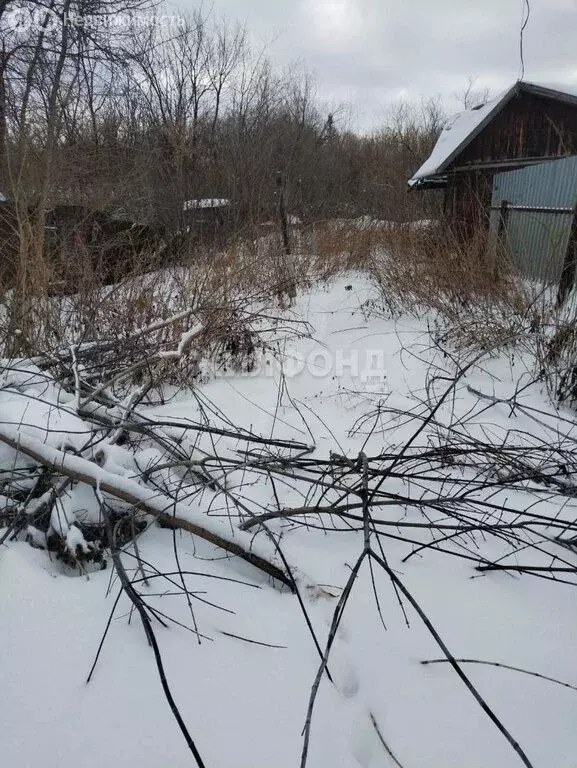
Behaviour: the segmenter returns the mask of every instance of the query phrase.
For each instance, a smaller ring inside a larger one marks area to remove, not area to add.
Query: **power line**
[[[525,71],[523,41],[524,32],[527,26],[531,12],[529,0],[523,0],[519,47],[520,55],[520,75],[519,79],[523,80]]]

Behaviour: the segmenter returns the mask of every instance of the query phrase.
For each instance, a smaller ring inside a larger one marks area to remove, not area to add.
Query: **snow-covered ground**
[[[91,683],[85,683],[120,586],[109,569],[82,576],[24,542],[11,542],[0,549],[0,761],[6,768],[182,768],[195,764],[164,698],[152,652],[138,619],[122,595]],[[173,581],[157,576],[137,586],[156,608],[182,624],[154,625],[171,691],[207,768],[294,768],[300,764],[306,710],[320,659],[295,596],[271,584],[260,572],[189,535],[152,526],[138,539],[141,558]],[[388,319],[366,309],[375,288],[356,274],[300,295],[293,315],[312,324],[312,337],[279,342],[277,356],[268,355],[251,375],[221,374],[192,394],[180,393],[165,405],[148,408],[151,419],[207,421],[221,427],[241,426],[263,436],[295,440],[316,446],[312,457],[326,459],[331,451],[355,460],[361,450],[370,457],[403,445],[420,423],[392,412],[418,412],[448,387],[452,361],[433,348],[426,318]],[[309,768],[506,768],[523,764],[448,663],[423,666],[421,660],[442,658],[443,653],[413,608],[394,590],[388,576],[364,564],[355,583],[327,665],[335,683],[322,679],[310,733]],[[478,573],[475,562],[428,549],[402,563],[415,545],[393,538],[401,531],[390,527],[381,541],[387,562],[419,604],[455,657],[512,664],[577,686],[575,592],[570,585],[503,571]],[[469,664],[462,666],[487,703],[537,768],[574,768],[577,764],[577,690],[504,668]],[[569,435],[575,427],[561,420],[535,384],[523,391],[519,401],[546,411],[539,424],[529,413],[480,400],[468,387],[506,399],[529,377],[532,360],[501,354],[472,367],[437,413],[437,419],[498,443],[513,430],[519,442],[552,439],[550,425]],[[323,649],[339,596],[363,547],[363,530],[324,531],[315,516],[304,526],[273,519],[269,523],[298,579],[304,603]],[[57,387],[26,372],[17,383],[11,373],[0,392],[0,420],[57,447],[65,437],[80,449],[87,439],[85,423],[75,416],[73,397],[64,401]],[[294,476],[268,484],[259,473],[241,466],[225,472],[227,489],[256,509],[303,506],[307,485]],[[524,510],[536,501],[539,514],[576,520],[572,500],[514,489],[506,497],[494,488],[483,497]],[[191,502],[189,514],[231,536],[240,536],[223,495],[206,490]],[[511,550],[502,540],[486,535],[449,541],[446,550],[497,560]],[[78,484],[67,494],[59,514],[69,520],[91,513],[95,494]],[[229,437],[204,436],[196,448],[236,458],[247,445]],[[388,521],[427,522],[418,504],[381,507],[377,516]],[[130,476],[130,461],[117,446],[106,454],[104,468]],[[241,534],[281,565],[265,535]],[[31,463],[2,446],[1,468]],[[439,432],[432,425],[418,438],[418,445],[434,445]],[[180,589],[179,569],[185,571],[195,619]],[[160,459],[152,446],[144,446],[138,461],[153,464]],[[389,477],[390,490],[407,493],[407,483]],[[550,564],[547,553],[529,554],[530,563]],[[432,535],[415,528],[414,541],[429,542]],[[133,570],[132,548],[126,547],[125,566]],[[416,500],[421,492],[418,480],[411,492]],[[525,562],[521,552],[510,562]]]

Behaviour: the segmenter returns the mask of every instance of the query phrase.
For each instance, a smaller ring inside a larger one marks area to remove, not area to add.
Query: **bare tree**
[[[455,97],[462,103],[464,110],[470,110],[485,104],[490,99],[490,89],[486,86],[480,87],[476,87],[477,79],[469,75],[465,86],[461,89],[455,92]]]

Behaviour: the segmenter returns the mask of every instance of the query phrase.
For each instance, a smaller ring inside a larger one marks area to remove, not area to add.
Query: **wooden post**
[[[278,210],[281,232],[283,251],[283,262],[282,269],[285,274],[285,283],[283,289],[290,299],[296,298],[296,281],[294,265],[291,256],[291,252],[288,223],[285,198],[285,186],[283,174],[279,171],[276,176],[276,182],[278,201]]]
[[[291,254],[287,215],[286,213],[285,192],[285,187],[283,175],[279,170],[276,176],[276,180],[278,203],[278,210],[284,254],[288,256]]]
[[[501,201],[500,208],[498,230],[498,240],[502,242],[506,235],[508,222],[509,212],[509,206],[508,201],[504,199]]]
[[[5,73],[7,65],[7,57],[4,51],[0,51],[0,193],[4,193],[7,197],[10,195],[9,188],[8,156],[7,149],[7,119],[6,96],[6,88]]]
[[[489,262],[495,266],[499,263],[499,259],[503,256],[504,236],[506,233],[508,217],[508,201],[502,200],[498,209],[492,207],[491,212],[486,252]]]
[[[570,234],[567,249],[565,256],[561,275],[559,285],[556,302],[557,307],[561,307],[573,287],[575,278],[575,269],[577,257],[577,204],[573,210]]]

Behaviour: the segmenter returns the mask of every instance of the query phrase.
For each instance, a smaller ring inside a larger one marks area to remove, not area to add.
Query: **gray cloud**
[[[367,129],[378,127],[388,106],[401,96],[417,100],[420,96],[441,95],[448,108],[458,107],[455,93],[466,85],[468,76],[476,78],[478,87],[487,86],[495,93],[511,84],[519,75],[519,32],[522,2],[515,0],[368,0],[212,0],[215,12],[230,19],[244,21],[257,43],[267,44],[270,57],[282,67],[298,59],[316,76],[319,95],[329,103],[352,102],[357,127]],[[538,81],[577,83],[577,0],[531,0],[531,16],[525,36],[525,78]],[[194,8],[193,0],[174,0],[181,10]]]

